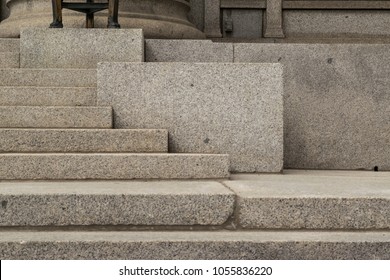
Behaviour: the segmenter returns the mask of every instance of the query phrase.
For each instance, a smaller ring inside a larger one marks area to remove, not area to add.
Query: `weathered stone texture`
[[[0,183],[0,200],[3,206],[0,210],[0,226],[43,226],[94,225],[182,225],[190,226],[197,225],[221,225],[229,218],[233,211],[235,198],[234,194],[218,182],[202,181],[165,181],[161,182],[155,181],[148,182],[124,181],[102,181],[98,182],[26,182],[18,183],[6,182]]]
[[[282,69],[279,64],[244,64],[222,63],[101,63],[98,68],[98,104],[113,105],[115,117],[115,128],[159,128],[169,129],[169,151],[183,153],[221,153],[230,155],[232,172],[280,172],[282,168],[283,146],[282,140],[283,136]]]
[[[96,68],[98,62],[106,61],[115,62],[140,62],[144,61],[144,37],[141,29],[67,29],[30,28],[21,30],[20,49],[21,56],[20,61],[21,68]]]
[[[390,95],[388,91],[390,84],[390,45],[386,44],[234,44],[235,62],[256,62],[260,63],[279,62],[283,64],[285,73],[284,84],[284,168],[319,169],[372,169],[376,166],[381,170],[390,170]]]

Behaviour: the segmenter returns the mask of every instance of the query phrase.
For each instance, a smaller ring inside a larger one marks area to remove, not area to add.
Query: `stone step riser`
[[[133,179],[182,179],[221,178],[225,178],[229,176],[229,160],[228,155],[175,154],[109,154],[0,154],[0,179],[7,180],[67,180],[90,179],[106,179],[110,180]]]
[[[112,128],[113,124],[112,107],[49,107],[27,106],[0,106],[0,128]]]
[[[0,106],[96,106],[96,88],[92,87],[64,87],[60,88],[52,87],[21,87],[16,86],[12,87],[0,87]]]
[[[5,69],[0,69],[0,86],[29,86],[52,87],[96,87],[96,70],[76,69]]]
[[[20,50],[20,40],[18,39],[0,38],[0,52],[19,52]]]
[[[390,232],[296,232],[288,231],[282,232],[264,231],[245,232],[239,231],[234,232],[224,231],[190,232],[186,231],[180,232],[43,232],[20,232],[10,231],[1,233],[0,240],[0,259],[95,259],[99,260],[110,259],[210,259],[252,259],[256,260],[261,259],[285,259],[289,260],[294,259],[386,259],[390,259]]]
[[[144,153],[159,153],[168,152],[168,132],[165,130],[150,130],[90,129],[0,129],[0,153],[45,152],[60,152],[64,153],[71,152],[115,152]]]
[[[0,226],[31,226],[110,225],[188,226],[199,225],[221,225],[232,215],[234,204],[234,194],[218,182],[203,181],[191,182],[178,181],[130,182],[106,182],[42,182],[0,183],[0,201],[2,201],[2,213],[0,217]]]
[[[328,230],[332,229],[343,230],[357,230],[390,229],[390,181],[387,176],[371,178],[357,177],[341,177],[335,176],[331,177],[309,176],[288,176],[263,175],[254,181],[246,180],[230,181],[225,184],[237,194],[237,212],[235,216],[240,227],[247,229],[299,229]]]
[[[0,52],[0,69],[5,68],[17,68],[20,66],[19,53],[3,52],[5,53]]]

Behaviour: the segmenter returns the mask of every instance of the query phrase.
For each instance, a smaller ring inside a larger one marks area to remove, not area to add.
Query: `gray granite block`
[[[96,70],[82,69],[12,69],[0,69],[0,86],[28,86],[51,87],[96,87]]]
[[[90,179],[158,179],[225,178],[229,176],[229,160],[228,155],[194,154],[155,154],[151,153],[147,154],[139,153],[134,154],[130,153],[70,153],[66,154],[58,153],[34,154],[14,154],[4,153],[0,155],[0,179],[8,180],[28,180],[51,179],[55,180]]]
[[[148,130],[97,129],[0,129],[0,152],[4,153],[11,152],[107,152],[130,152],[135,153],[142,152],[146,153],[167,152],[168,148],[168,132],[165,130]]]
[[[313,169],[364,169],[371,170],[376,166],[381,170],[390,170],[390,95],[388,91],[390,84],[390,44],[235,44],[235,61],[256,63],[277,62],[282,63],[284,68],[284,168]]]
[[[380,10],[345,10],[339,9],[325,10],[311,9],[310,8],[302,10],[295,9],[283,11],[283,27],[287,36],[292,37],[300,37],[304,36],[309,37],[321,36],[336,37],[358,36],[362,37],[366,36],[386,36],[390,35],[389,29],[387,28],[390,17],[390,13],[388,9]]]
[[[18,68],[19,66],[19,53],[9,52],[3,52],[5,53],[0,52],[0,68]]]
[[[16,86],[6,87],[0,87],[0,105],[3,106],[92,106],[96,105],[96,87],[39,87],[29,86],[25,87],[21,86]]]
[[[21,68],[96,68],[97,63],[105,61],[116,62],[140,62],[144,61],[144,41],[142,29],[87,29],[83,28],[79,29],[66,28],[62,29],[34,28],[29,28],[21,30],[20,49],[21,56],[20,61]]]
[[[45,226],[90,225],[163,225],[167,226],[174,225],[190,226],[197,225],[220,225],[226,222],[233,212],[235,195],[221,184],[217,182],[207,181],[154,181],[148,182],[102,181],[94,182],[6,182],[0,183],[0,200],[3,205],[0,209],[0,226]]]
[[[132,259],[197,259],[202,260],[206,259],[259,260],[294,260],[317,259],[321,260],[344,259],[348,260],[353,259],[390,259],[390,232],[357,232],[287,231],[212,231],[190,232],[186,231],[172,232],[107,232],[53,231],[38,232],[26,231],[2,231],[0,238],[0,259],[94,259],[98,260],[111,259],[117,260]]]
[[[233,62],[233,43],[215,43],[210,40],[165,40],[149,39],[145,41],[145,61],[150,62]]]
[[[36,106],[0,106],[0,128],[112,128],[113,123],[112,118],[112,108],[108,106],[94,107],[90,106],[84,107],[80,106],[76,107],[65,106],[67,107],[54,106],[50,107]]]
[[[4,38],[0,38],[0,52],[19,52],[20,48],[20,40],[18,39]]]
[[[297,175],[264,176],[259,175],[256,180],[234,181],[225,181],[226,185],[237,194],[237,209],[236,216],[238,224],[243,228],[260,229],[332,229],[353,230],[362,229],[367,230],[390,229],[390,173],[385,176],[376,177],[333,176]]]
[[[158,127],[168,129],[170,151],[180,153],[222,153],[230,155],[232,172],[280,172],[282,168],[283,154],[283,106],[282,67],[276,64],[193,63],[101,63],[98,68],[98,104],[114,106],[115,128],[153,128]]]

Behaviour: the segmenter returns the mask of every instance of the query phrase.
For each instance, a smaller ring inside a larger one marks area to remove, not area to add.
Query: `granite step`
[[[4,86],[0,88],[0,105],[3,106],[96,106],[96,87],[41,87],[29,86],[25,87],[21,86]]]
[[[218,182],[208,181],[153,181],[149,182],[129,181],[95,181],[81,182],[70,181],[66,182],[0,182],[0,200],[3,206],[0,210],[0,226],[73,226],[100,225],[167,226],[192,226],[196,225],[209,226],[221,225],[226,222],[233,212],[235,198],[234,194]]]
[[[199,154],[136,153],[48,153],[34,154],[22,153],[18,154],[12,153],[4,153],[0,155],[0,180],[58,180],[105,179],[113,180],[132,179],[186,179],[227,178],[229,175],[229,155]]]
[[[113,117],[112,108],[108,106],[104,107],[81,106],[77,107],[68,107],[50,106],[46,107],[40,106],[0,106],[0,127],[3,128],[112,128],[113,122]]]
[[[20,64],[19,55],[19,53],[11,52],[0,52],[0,68],[19,68]]]
[[[117,152],[140,153],[161,153],[168,152],[168,130],[146,129],[0,129],[0,153],[49,152],[61,152],[65,153],[72,152]]]
[[[317,231],[199,231],[192,232],[186,231],[127,232],[119,231],[108,231],[102,232],[90,231],[86,232],[76,231],[2,231],[0,237],[0,259],[93,259],[100,260],[111,259],[115,260],[132,259],[227,259],[254,259],[278,260],[305,259],[347,259],[390,259],[390,232],[339,232]]]
[[[84,69],[17,69],[11,68],[9,69],[0,69],[0,86],[29,86],[52,87],[96,87],[96,70]]]
[[[288,229],[337,230],[390,230],[390,172],[348,172],[349,175],[328,171],[320,175],[314,172],[307,174],[302,174],[295,172],[283,175],[236,175],[233,181],[225,181],[226,185],[237,194],[237,206],[236,219],[239,226],[246,229]]]
[[[4,38],[0,38],[0,52],[19,52],[20,50],[20,40],[18,39]]]

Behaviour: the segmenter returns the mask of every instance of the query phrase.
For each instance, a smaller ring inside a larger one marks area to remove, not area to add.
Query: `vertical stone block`
[[[200,63],[101,63],[98,67],[98,104],[112,105],[115,113],[115,128],[164,128],[169,130],[169,151],[179,153],[222,153],[230,155],[232,172],[280,172],[283,164],[283,101],[282,68],[279,64]]]
[[[20,42],[20,62],[21,68],[96,68],[97,63],[105,61],[116,62],[140,62],[144,61],[144,37],[141,29],[65,29],[31,28],[22,30]]]

